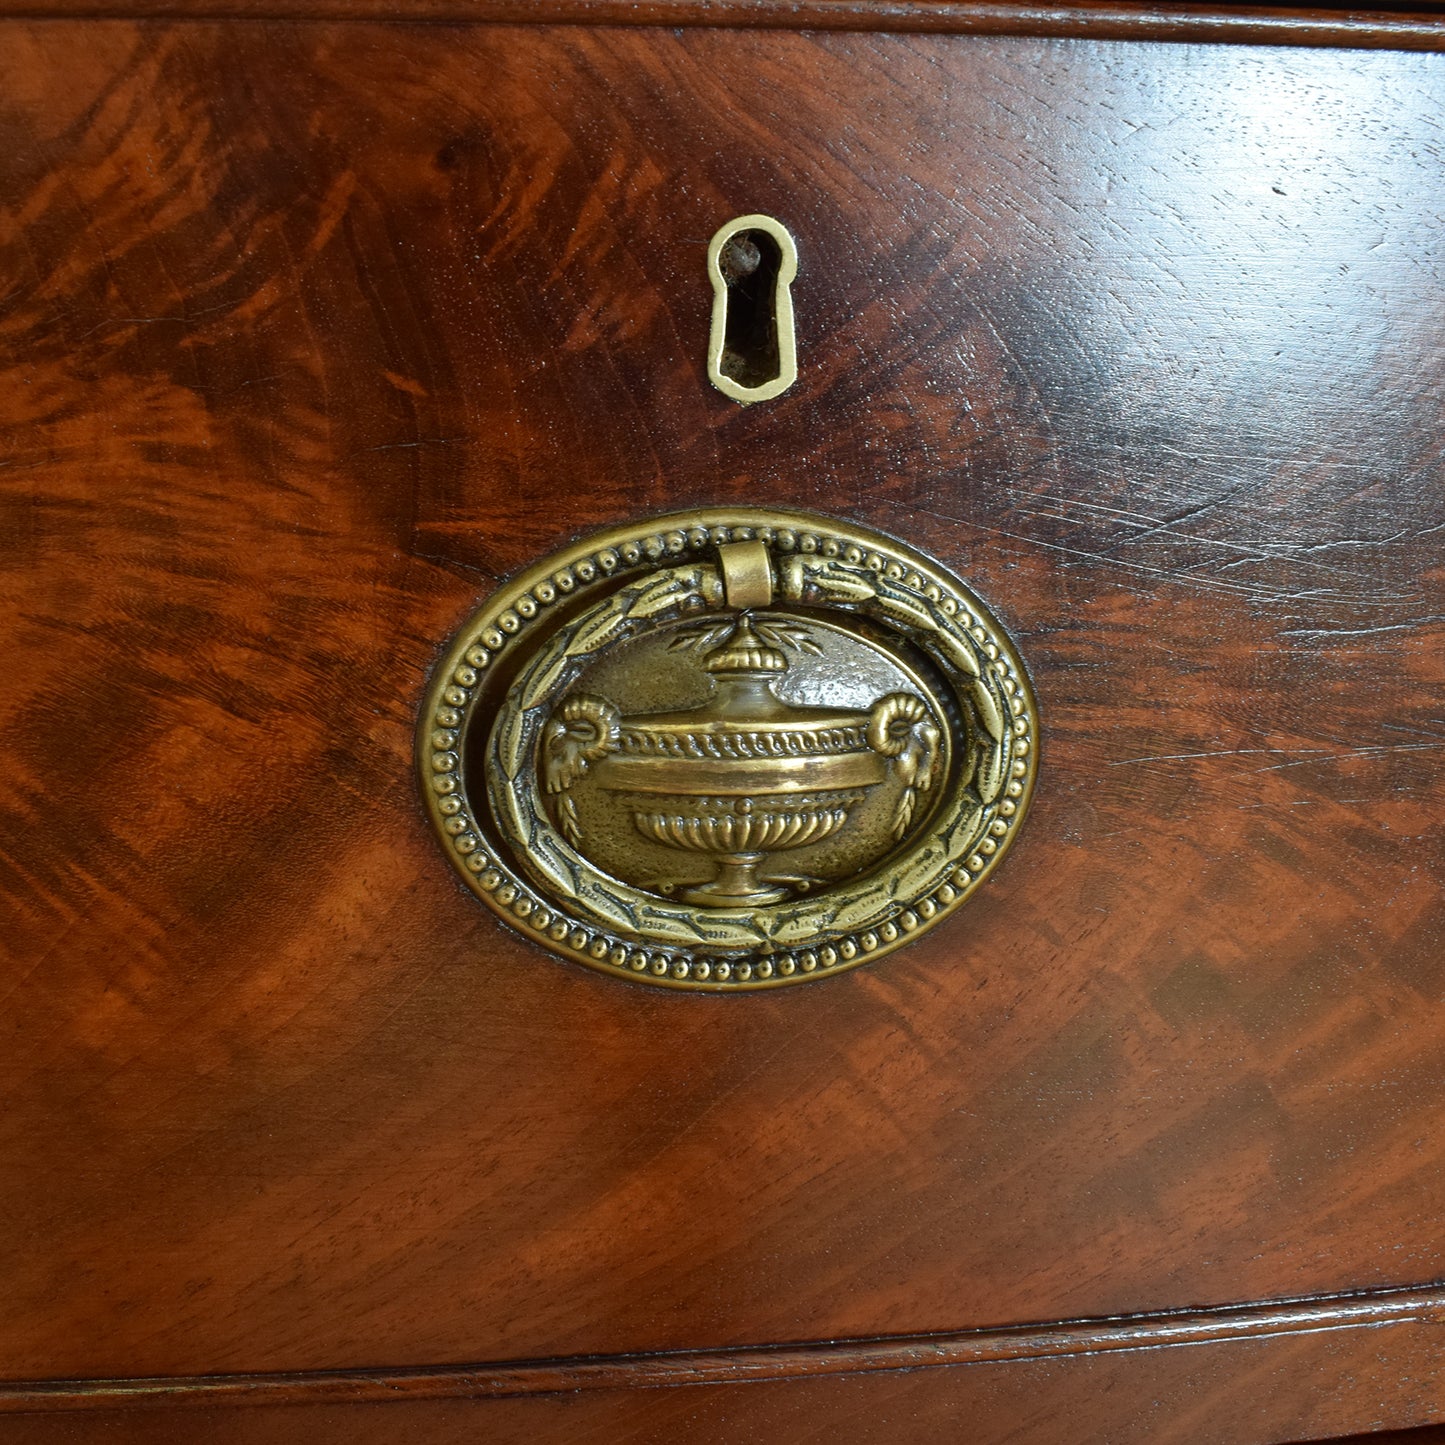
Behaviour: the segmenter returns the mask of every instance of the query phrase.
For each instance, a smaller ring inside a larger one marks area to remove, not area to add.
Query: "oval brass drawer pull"
[[[611,973],[681,989],[743,990],[819,978],[887,953],[949,914],[993,867],[1017,831],[1035,781],[1036,711],[1022,662],[999,624],[966,584],[914,550],[853,524],[802,513],[731,507],[677,515],[604,532],[557,553],[496,593],[461,629],[431,685],[420,724],[420,759],[428,808],[448,854],[471,889],[511,924],[555,951]]]

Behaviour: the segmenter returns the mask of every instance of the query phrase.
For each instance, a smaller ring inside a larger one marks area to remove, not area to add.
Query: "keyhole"
[[[718,389],[742,404],[770,399],[788,388],[797,378],[793,315],[790,286],[797,269],[797,249],[787,229],[771,217],[752,215],[731,220],[714,235],[708,249],[708,268],[715,294],[709,350],[709,378]]]
[[[729,289],[721,371],[744,388],[754,389],[776,379],[779,374],[778,347],[775,301],[777,278],[781,262],[781,250],[774,238],[764,231],[739,231],[730,236],[720,252],[719,263],[723,278]]]

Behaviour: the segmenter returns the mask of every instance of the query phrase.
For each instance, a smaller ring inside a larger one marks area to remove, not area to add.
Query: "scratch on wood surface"
[[[1160,755],[1151,755],[1109,761],[1108,766],[1113,767],[1243,756],[1283,756],[1289,760],[1250,770],[1254,774],[1319,763],[1333,763],[1356,757],[1371,758],[1390,754],[1427,751],[1445,747],[1445,740],[1420,742],[1364,744],[1333,749],[1321,747],[1223,749]]]
[[[1280,637],[1329,641],[1351,638],[1366,637],[1398,632],[1411,632],[1445,621],[1445,617],[1439,614],[1398,623],[1384,624],[1366,628],[1348,629],[1293,629],[1281,632]]]

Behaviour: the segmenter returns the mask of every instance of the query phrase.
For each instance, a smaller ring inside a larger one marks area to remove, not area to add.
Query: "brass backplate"
[[[834,974],[892,951],[949,915],[994,868],[1022,822],[1036,774],[1036,708],[1022,662],[1000,625],[963,582],[908,546],[845,521],[773,509],[720,508],[662,517],[598,533],[558,552],[496,592],[463,626],[433,678],[420,721],[419,759],[426,804],[449,857],[469,887],[508,923],[555,952],[611,974],[672,988],[727,992],[781,986]]]

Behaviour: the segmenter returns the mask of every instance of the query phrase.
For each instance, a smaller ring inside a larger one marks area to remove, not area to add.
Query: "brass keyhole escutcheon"
[[[897,948],[953,911],[994,867],[1018,829],[1035,781],[1036,711],[1023,664],[1000,625],[963,582],[909,547],[848,522],[772,509],[730,508],[675,515],[606,531],[559,552],[501,589],[466,622],[432,680],[420,724],[419,757],[427,806],[448,854],[471,890],[512,925],[557,953],[614,974],[675,988],[729,991],[778,986],[837,973]]]
[[[739,217],[725,224],[712,236],[707,253],[707,268],[714,295],[708,354],[708,378],[723,394],[744,405],[774,399],[793,385],[797,377],[795,329],[791,286],[799,268],[796,244],[787,228],[772,217],[757,214]]]

